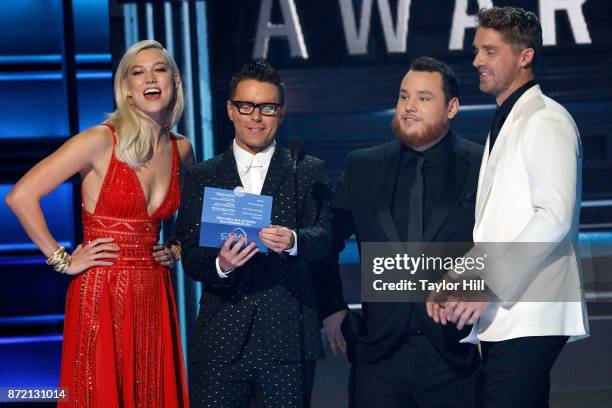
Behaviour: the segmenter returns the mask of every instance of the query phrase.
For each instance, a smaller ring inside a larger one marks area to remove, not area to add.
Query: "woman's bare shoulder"
[[[193,149],[192,145],[190,141],[186,136],[173,132],[172,135],[177,141],[177,145],[181,159],[190,159],[193,155]]]
[[[106,168],[114,146],[114,138],[111,130],[106,125],[98,125],[89,128],[72,137],[65,145],[65,152],[71,156],[77,155],[86,167],[93,166],[96,168]]]
[[[112,132],[108,126],[102,125],[98,125],[89,128],[76,135],[72,138],[74,142],[82,145],[88,150],[102,152],[112,147],[114,143],[113,140],[114,140]]]

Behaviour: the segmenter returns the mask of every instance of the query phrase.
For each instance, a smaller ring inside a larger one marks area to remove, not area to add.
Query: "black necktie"
[[[424,156],[416,156],[416,172],[414,182],[410,191],[409,218],[407,238],[406,242],[419,242],[422,240],[424,225],[424,183],[423,168],[425,160]]]
[[[500,130],[503,125],[503,117],[500,111],[499,107],[498,107],[494,118],[492,124],[489,137],[489,154],[491,153],[492,149]]]

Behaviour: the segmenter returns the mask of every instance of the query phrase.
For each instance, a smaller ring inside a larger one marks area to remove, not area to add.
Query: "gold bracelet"
[[[64,247],[63,246],[59,246],[46,261],[47,266],[48,265],[54,265],[58,263],[59,261],[63,256],[63,255],[66,251]]]
[[[63,246],[59,246],[53,253],[46,261],[46,264],[52,266],[54,270],[61,273],[65,273],[70,265],[71,257]]]
[[[66,253],[66,255],[63,259],[59,264],[54,266],[54,268],[57,272],[62,273],[66,273],[70,264],[71,260],[71,256]]]

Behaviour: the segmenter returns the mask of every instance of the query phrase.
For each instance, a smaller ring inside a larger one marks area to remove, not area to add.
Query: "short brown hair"
[[[532,12],[521,8],[513,7],[492,7],[487,9],[482,9],[478,12],[477,19],[479,27],[490,28],[501,33],[502,36],[505,41],[521,50],[527,48],[531,48],[535,50],[531,67],[534,70],[542,47],[542,30],[540,22],[536,15]]]
[[[425,72],[437,72],[442,76],[443,82],[443,87],[446,104],[454,97],[459,97],[459,84],[458,79],[451,67],[444,63],[436,59],[425,56],[421,56],[412,62],[409,69],[410,71]]]
[[[233,101],[238,83],[243,80],[255,80],[259,82],[271,83],[277,87],[280,105],[284,105],[285,89],[284,84],[278,71],[265,59],[255,59],[242,66],[231,78],[229,86],[229,99]]]

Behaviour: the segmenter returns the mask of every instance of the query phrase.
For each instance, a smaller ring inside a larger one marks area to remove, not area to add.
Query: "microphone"
[[[288,146],[290,151],[291,157],[294,162],[294,170],[296,167],[298,162],[302,160],[304,156],[304,143],[302,139],[298,137],[293,137],[289,142]]]
[[[297,275],[298,284],[298,289],[297,298],[298,296],[299,326],[299,334],[300,358],[302,397],[302,407],[307,408],[306,387],[305,355],[304,332],[303,289],[301,279],[301,273]],[[298,137],[293,137],[289,142],[288,146],[293,163],[294,204],[295,220],[295,225],[296,239],[299,239],[299,225],[298,186],[297,165],[304,157],[304,143],[302,139]]]

